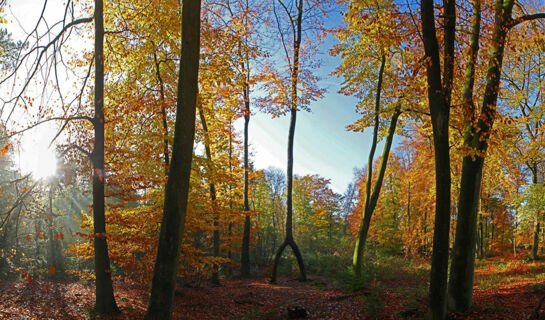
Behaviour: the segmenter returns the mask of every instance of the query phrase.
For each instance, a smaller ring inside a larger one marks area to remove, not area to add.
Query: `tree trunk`
[[[244,101],[245,105],[244,114],[244,207],[245,217],[242,243],[241,258],[241,277],[250,277],[250,260],[249,256],[250,238],[250,230],[251,226],[249,212],[250,211],[248,195],[248,176],[249,172],[248,153],[248,131],[250,116],[249,86],[249,85],[246,81],[244,89]]]
[[[483,164],[488,145],[487,141],[494,122],[501,72],[504,48],[508,29],[507,24],[510,20],[514,0],[498,0],[496,4],[496,16],[489,65],[486,78],[486,84],[481,113],[475,127],[471,120],[471,127],[466,129],[464,141],[464,145],[468,146],[479,153],[475,155],[463,157],[462,176],[458,206],[458,216],[449,285],[449,306],[456,311],[467,311],[472,305],[472,299],[474,276],[475,250],[477,217],[477,212]]]
[[[230,177],[229,190],[229,207],[231,214],[233,209],[232,180],[232,173],[233,169],[232,162],[232,131],[233,133],[232,124],[232,118],[229,121],[229,151],[228,155],[229,159],[229,173]],[[230,278],[232,275],[232,232],[233,222],[229,220],[228,229],[228,238],[229,244],[227,256],[230,261],[229,266],[227,269],[227,274]]]
[[[103,13],[103,0],[95,0],[95,10],[94,14],[95,24],[95,92],[94,99],[95,115],[93,119],[95,141],[91,157],[93,169],[93,181],[92,185],[93,193],[93,216],[95,261],[96,291],[95,290],[96,311],[101,314],[117,314],[119,311],[114,296],[107,242],[105,224],[105,201],[104,190],[105,186],[104,155],[104,125],[105,121],[103,109],[104,101],[104,61],[103,46],[104,36]]]
[[[540,224],[541,223],[537,222],[534,229],[533,241],[532,252],[532,258],[533,260],[537,260],[538,258],[539,238],[540,228]]]
[[[354,251],[353,264],[354,273],[357,278],[361,278],[364,248],[372,216],[376,206],[379,197],[382,184],[395,131],[397,125],[397,121],[401,111],[400,105],[397,106],[391,120],[383,151],[382,157],[376,181],[371,192],[373,159],[378,138],[379,120],[380,98],[382,82],[382,76],[384,71],[385,61],[385,56],[382,56],[381,65],[379,75],[375,108],[375,122],[373,139],[368,161],[368,174],[366,184],[366,196],[362,221],[361,221]]]
[[[293,238],[292,215],[293,217],[292,206],[293,172],[293,149],[298,101],[298,95],[297,88],[299,72],[299,57],[302,34],[303,0],[298,0],[297,13],[296,26],[294,30],[295,34],[294,42],[293,63],[291,78],[291,115],[288,139],[287,174],[287,185],[286,232],[286,236],[284,241],[276,253],[273,265],[272,273],[270,279],[270,283],[276,283],[277,267],[283,251],[287,245],[290,245],[297,260],[300,272],[300,278],[303,282],[307,280],[302,255]]]
[[[199,110],[199,114],[205,138],[205,151],[207,159],[208,172],[209,178],[209,189],[210,197],[214,219],[213,226],[214,224],[213,239],[213,256],[217,258],[220,253],[220,245],[219,220],[216,203],[216,191],[215,184],[211,177],[213,176],[213,162],[211,153],[209,133],[206,121],[202,107],[198,101],[197,103],[197,107]],[[216,286],[220,286],[219,275],[219,268],[218,264],[214,264],[213,271],[211,279],[212,285]]]
[[[172,318],[172,313],[177,270],[180,245],[184,229],[188,195],[194,138],[196,109],[196,102],[198,87],[198,77],[200,38],[200,0],[182,0],[182,45],[177,93],[177,107],[174,138],[169,174],[165,191],[165,198],[158,249],[151,289],[150,299],[146,319],[151,320],[167,320]]]
[[[168,129],[166,109],[166,102],[164,90],[164,83],[160,71],[160,62],[158,61],[156,52],[154,52],[154,61],[156,70],[156,74],[159,85],[160,96],[161,108],[161,118],[162,116],[161,122],[163,129],[163,146],[164,168],[164,172],[165,176],[168,176],[169,166],[169,154]]]
[[[435,28],[434,5],[433,0],[421,0],[421,17],[423,41],[426,56],[429,60],[427,67],[428,98],[433,130],[435,158],[436,192],[436,209],[434,227],[432,262],[430,277],[428,318],[442,320],[446,318],[446,296],[447,282],[450,218],[450,202],[451,186],[449,148],[449,128],[450,100],[452,88],[454,61],[454,50],[456,15],[454,0],[444,0],[444,63],[443,80],[441,76],[441,70],[439,46]]]
[[[58,276],[64,273],[64,269],[62,253],[60,246],[60,239],[55,239],[54,232],[54,216],[52,204],[53,198],[53,188],[51,185],[49,192],[49,207],[48,230],[48,261],[49,267],[54,267],[54,276]]]

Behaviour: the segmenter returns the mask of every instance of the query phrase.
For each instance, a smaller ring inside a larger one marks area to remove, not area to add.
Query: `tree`
[[[287,246],[291,247],[299,266],[301,280],[306,281],[306,273],[302,255],[293,237],[293,202],[292,198],[293,184],[293,149],[297,112],[300,108],[304,108],[316,97],[320,97],[324,91],[315,87],[316,78],[308,71],[303,68],[301,51],[302,47],[303,21],[309,13],[309,10],[320,10],[321,1],[295,0],[289,4],[281,0],[274,0],[272,6],[275,20],[277,24],[281,43],[285,52],[290,74],[286,79],[274,74],[270,77],[270,82],[265,84],[266,90],[273,94],[267,100],[284,109],[280,113],[290,112],[290,122],[288,135],[287,168],[286,232],[285,239],[277,250],[273,264],[270,280],[272,283],[276,282],[277,270],[282,253]],[[281,10],[283,14],[283,19],[277,11]],[[291,41],[291,48],[287,41]],[[277,3],[281,8],[277,8]],[[310,9],[305,10],[306,6]]]
[[[342,42],[335,46],[331,53],[341,55],[342,61],[335,73],[343,77],[344,81],[340,92],[347,95],[355,95],[359,100],[356,110],[364,116],[347,128],[356,131],[361,131],[368,127],[373,127],[373,134],[367,167],[368,173],[364,192],[365,196],[362,217],[353,255],[353,266],[356,277],[361,277],[364,248],[373,213],[377,204],[388,161],[390,149],[402,110],[402,105],[420,105],[415,93],[423,83],[415,77],[421,68],[420,48],[413,45],[416,28],[410,21],[410,13],[400,12],[400,8],[392,1],[379,1],[354,0],[349,2],[348,10],[344,16],[346,27],[337,31],[337,38]],[[373,165],[377,143],[382,137],[386,138],[381,162],[373,187]]]
[[[474,268],[476,237],[477,209],[481,184],[481,177],[489,139],[496,115],[501,73],[508,32],[521,22],[545,17],[545,14],[522,15],[521,17],[513,19],[512,13],[515,0],[498,0],[495,4],[494,22],[491,46],[489,56],[489,65],[486,75],[486,81],[481,108],[479,114],[472,104],[468,104],[465,109],[467,121],[465,125],[464,146],[473,152],[464,157],[462,168],[456,232],[449,284],[449,304],[455,311],[465,311],[471,307],[474,276]],[[475,54],[478,49],[478,40],[473,42]],[[478,37],[478,27],[475,22],[475,32]],[[472,96],[472,89],[467,94]]]
[[[190,178],[195,126],[198,80],[200,37],[200,16],[201,0],[182,0],[182,45],[177,94],[176,120],[172,155],[168,179],[165,191],[164,210],[151,290],[150,299],[146,319],[171,319],[172,313],[180,244],[184,229]]]
[[[379,124],[380,101],[381,89],[386,58],[383,54],[381,58],[381,63],[377,85],[377,89],[375,107],[375,122],[373,134],[373,138],[369,155],[368,166],[368,171],[365,192],[365,201],[363,218],[361,222],[354,250],[353,265],[355,276],[360,279],[362,270],[364,248],[373,212],[376,206],[379,196],[385,172],[398,118],[401,112],[400,106],[397,107],[392,117],[389,129],[387,135],[381,162],[375,184],[371,191],[371,186],[373,175],[373,160],[378,138]]]
[[[104,158],[104,125],[105,121],[103,108],[104,104],[104,57],[103,50],[104,34],[103,11],[103,0],[95,0],[95,11],[94,15],[95,23],[95,48],[94,52],[95,60],[95,89],[94,100],[95,114],[92,120],[94,128],[95,141],[93,150],[90,155],[93,169],[93,229],[95,256],[96,298],[96,307],[97,312],[105,314],[114,314],[119,312],[114,296],[106,236],[105,215],[104,190],[105,181]]]
[[[456,0],[443,0],[444,14],[443,57],[444,69],[441,73],[439,42],[436,32],[433,0],[421,0],[421,14],[422,36],[427,64],[428,99],[433,130],[433,140],[435,156],[436,191],[436,207],[434,227],[432,262],[430,277],[429,302],[429,315],[431,319],[442,320],[446,318],[446,299],[450,218],[451,184],[449,146],[449,120],[454,69],[454,52],[456,17]]]

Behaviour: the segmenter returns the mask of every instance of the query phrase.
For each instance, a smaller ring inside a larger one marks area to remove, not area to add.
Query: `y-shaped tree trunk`
[[[292,249],[298,263],[300,271],[300,279],[306,282],[306,273],[301,253],[293,237],[292,229],[292,215],[293,217],[292,204],[293,174],[293,149],[298,101],[298,95],[297,88],[299,72],[299,58],[302,33],[303,0],[299,0],[297,6],[297,17],[295,21],[294,31],[293,64],[291,76],[291,115],[288,138],[287,175],[287,195],[286,228],[286,236],[284,241],[281,245],[276,253],[270,278],[270,282],[276,283],[277,269],[283,250],[289,245]]]

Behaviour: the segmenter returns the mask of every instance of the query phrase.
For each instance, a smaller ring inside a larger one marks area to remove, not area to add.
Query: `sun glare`
[[[31,174],[34,179],[44,179],[55,175],[57,168],[57,159],[53,148],[48,148],[48,144],[43,141],[37,141],[32,139],[28,141],[23,141],[20,147],[20,152],[18,157],[19,167],[23,174]]]

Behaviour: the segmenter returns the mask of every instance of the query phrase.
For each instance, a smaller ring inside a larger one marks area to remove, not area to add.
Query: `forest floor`
[[[282,277],[275,286],[266,282],[266,278],[238,279],[223,280],[221,287],[201,286],[183,286],[176,289],[174,319],[287,319],[287,308],[297,307],[306,309],[309,319],[421,319],[426,309],[427,280],[429,267],[423,264],[403,263],[404,259],[392,259],[375,266],[367,289],[356,291],[347,290],[347,283],[338,277],[311,277],[309,282],[300,282],[292,277]],[[121,315],[114,317],[101,317],[93,314],[94,290],[92,285],[84,282],[61,280],[35,280],[31,282],[14,280],[0,282],[0,319],[60,319],[128,319],[135,320],[142,319],[147,306],[148,288],[119,282],[115,284],[116,299],[122,311]],[[545,261],[533,261],[523,262],[520,257],[498,257],[477,262],[474,297],[475,307],[465,313],[449,313],[449,319],[527,319],[545,295]]]

